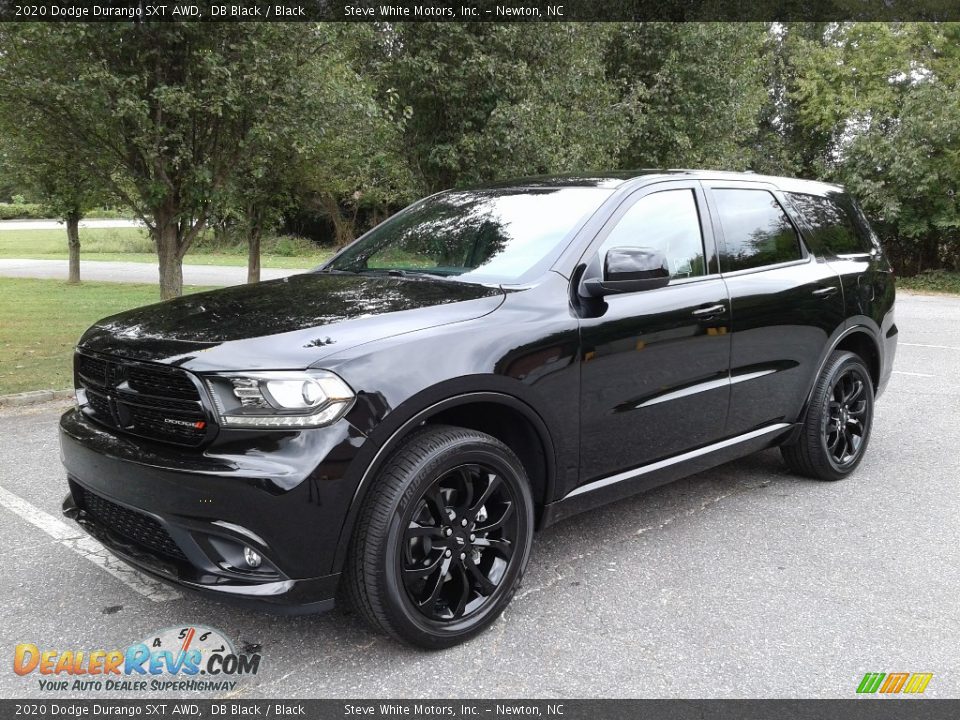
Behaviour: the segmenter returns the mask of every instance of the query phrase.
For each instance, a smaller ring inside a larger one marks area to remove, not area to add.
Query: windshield
[[[434,196],[413,205],[378,226],[335,258],[322,270],[360,273],[427,274],[483,283],[512,283],[537,266],[552,262],[563,249],[562,240],[602,203],[611,191],[597,188],[535,188],[471,191],[451,191]]]

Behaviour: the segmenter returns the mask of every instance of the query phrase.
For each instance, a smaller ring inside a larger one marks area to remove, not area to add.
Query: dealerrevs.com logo
[[[235,689],[241,676],[257,675],[262,657],[257,652],[237,653],[232,642],[218,630],[202,626],[188,626],[163,630],[123,649],[43,649],[32,643],[19,643],[14,652],[14,673],[26,677],[35,677],[41,691],[116,691],[120,692],[227,691]]]

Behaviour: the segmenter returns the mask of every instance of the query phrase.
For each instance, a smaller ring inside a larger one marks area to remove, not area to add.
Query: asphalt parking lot
[[[238,697],[539,697],[851,697],[865,672],[933,672],[926,696],[960,697],[960,358],[960,298],[900,295],[896,307],[901,343],[891,384],[878,404],[870,451],[855,476],[841,483],[819,483],[789,476],[775,450],[763,453],[554,526],[538,537],[523,587],[503,617],[487,633],[460,647],[440,653],[414,651],[368,631],[356,618],[340,613],[287,619],[245,611],[138,582],[59,520],[59,506],[66,489],[54,431],[62,405],[0,411],[0,654],[0,697],[42,697],[36,676],[15,676],[10,666],[15,644],[29,641],[45,648],[122,648],[162,628],[199,624],[218,628],[237,643],[260,645],[261,671],[229,693]],[[104,692],[85,694],[46,693],[46,698],[133,696]]]

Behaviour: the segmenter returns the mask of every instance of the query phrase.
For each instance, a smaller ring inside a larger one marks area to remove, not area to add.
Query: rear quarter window
[[[786,193],[787,198],[801,216],[808,228],[807,239],[811,252],[823,256],[833,256],[869,253],[873,248],[870,238],[858,228],[849,212],[832,198],[801,193]]]

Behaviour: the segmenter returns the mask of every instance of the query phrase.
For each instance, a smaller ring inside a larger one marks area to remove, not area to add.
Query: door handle
[[[722,304],[717,304],[705,307],[692,311],[692,315],[700,319],[715,317],[725,312],[726,306]]]
[[[838,288],[834,286],[824,286],[812,291],[812,294],[817,297],[824,299],[834,296],[838,292]]]

